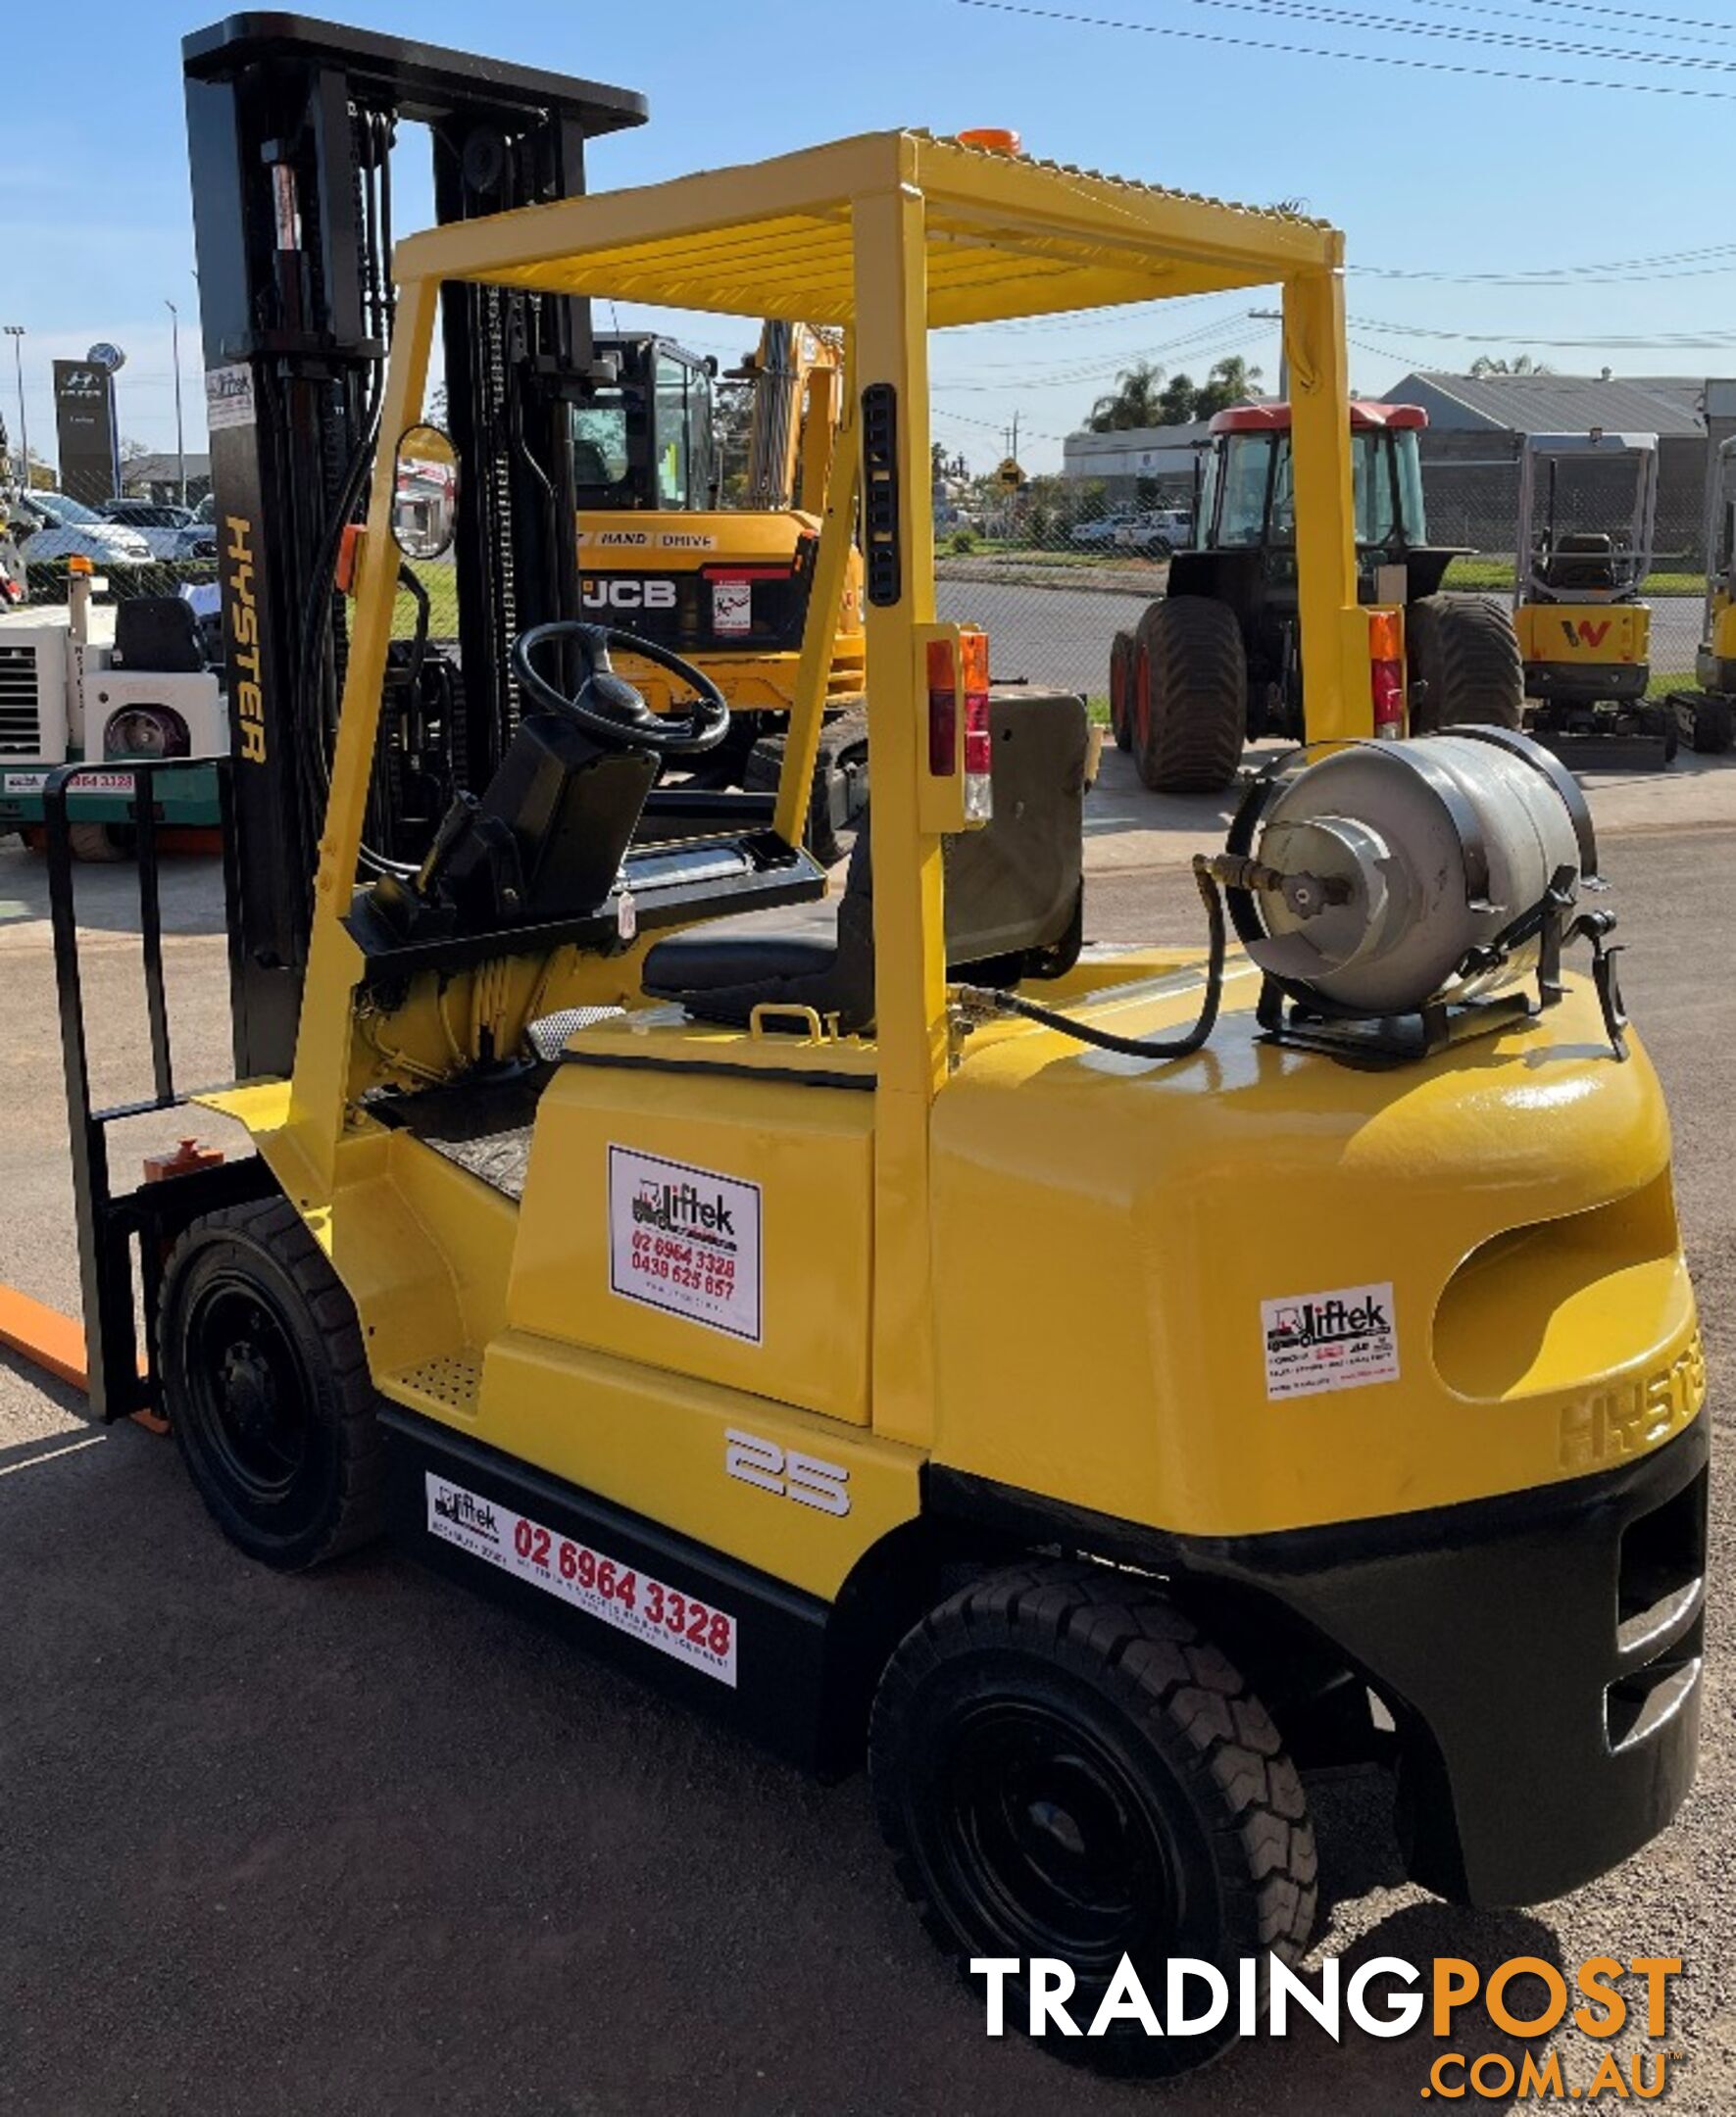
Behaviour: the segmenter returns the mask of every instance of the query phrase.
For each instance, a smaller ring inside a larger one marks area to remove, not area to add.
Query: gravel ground
[[[860,1780],[820,1790],[562,1646],[381,1552],[295,1581],[247,1566],[210,1528],[169,1446],[129,1427],[95,1435],[69,1395],[0,1362],[0,2112],[65,2117],[113,2112],[627,2111],[1188,2112],[1379,2117],[1415,2108],[1434,2047],[1427,2040],[1334,2044],[1313,2030],[1252,2047],[1169,2092],[1093,2082],[1017,2041],[985,2041],[980,2006],[941,1972],[892,1884]],[[1685,1813],[1660,1843],[1594,1887],[1528,1913],[1467,1915],[1400,1886],[1388,1805],[1365,1780],[1316,1785],[1329,1918],[1321,1944],[1352,1958],[1535,1955],[1572,1967],[1591,1953],[1682,1955],[1687,1965],[1668,2043],[1686,2055],[1664,2106],[1687,2117],[1736,2110],[1736,1919],[1729,1883],[1736,1829],[1731,1574],[1714,1577],[1702,1778]],[[1726,1066],[1736,1025],[1727,968],[1736,953],[1736,830],[1616,836],[1606,847],[1627,940],[1626,988],[1672,1100],[1682,1218],[1699,1285],[1719,1423],[1730,1419],[1736,1280],[1736,1146]],[[7,1013],[0,1105],[0,1278],[68,1307],[76,1304],[49,968],[35,869],[0,847],[0,968]],[[170,888],[178,1050],[189,1079],[225,1067],[223,952],[206,876],[181,868]],[[138,1086],[137,987],[121,878],[88,875],[90,994],[111,1094]],[[1191,937],[1198,908],[1184,874],[1142,870],[1126,842],[1091,895],[1092,939]],[[1714,1550],[1729,1543],[1728,1445],[1714,1472]],[[1517,2048],[1488,2032],[1466,2048]]]

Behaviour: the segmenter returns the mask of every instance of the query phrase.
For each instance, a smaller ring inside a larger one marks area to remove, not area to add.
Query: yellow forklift
[[[1708,571],[1703,635],[1696,657],[1697,690],[1673,693],[1668,702],[1681,732],[1697,753],[1717,755],[1730,750],[1736,714],[1736,436],[1723,441],[1709,465],[1704,547]]]
[[[1567,762],[1585,769],[1669,764],[1677,749],[1677,723],[1673,709],[1647,696],[1650,679],[1650,612],[1642,591],[1653,561],[1658,481],[1658,436],[1592,429],[1587,432],[1526,435],[1521,451],[1513,622],[1523,663],[1527,728]]]
[[[1555,760],[1507,728],[1373,742],[1391,615],[1358,603],[1339,233],[1324,224],[899,130],[729,169],[450,223],[405,241],[292,1068],[198,1098],[244,1128],[255,1153],[116,1194],[86,1082],[67,864],[53,866],[95,1413],[158,1406],[212,1515],[243,1553],[293,1571],[394,1530],[415,1552],[831,1773],[863,1757],[903,1886],[948,1956],[1009,1958],[1017,2021],[1038,1957],[1063,1957],[1088,2022],[1124,1960],[1160,1994],[1167,1960],[1299,1957],[1316,1919],[1316,1851],[1302,1770],[1330,1756],[1395,1770],[1410,1872],[1458,1901],[1524,1903],[1587,1883],[1662,1830],[1692,1783],[1701,1690],[1707,1446],[1702,1359],[1657,1077],[1624,1020],[1584,800]],[[788,747],[774,804],[659,782],[658,766],[726,740],[731,708],[716,680],[662,644],[570,617],[536,623],[511,650],[527,709],[488,787],[460,797],[414,874],[361,863],[398,579],[393,461],[438,460],[421,416],[437,311],[482,286],[822,320],[847,335],[852,391],[829,474]],[[1250,788],[1223,851],[1197,863],[1208,945],[1081,954],[1083,704],[991,690],[984,635],[935,620],[927,355],[931,329],[1276,283],[1285,304],[1304,667],[1316,752],[1287,757]],[[874,797],[839,894],[800,839],[859,508]],[[1234,2041],[1235,2014],[1195,2037],[1148,2038],[1126,2014],[1077,2048],[1099,2064],[1180,2071]],[[656,664],[679,694],[660,713],[612,665],[615,651]],[[63,837],[70,766],[50,789],[51,834]]]

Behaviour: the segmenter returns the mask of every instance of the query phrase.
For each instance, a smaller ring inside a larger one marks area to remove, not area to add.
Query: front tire
[[[249,1555],[280,1570],[301,1570],[371,1541],[383,1527],[383,1451],[362,1333],[350,1297],[290,1203],[277,1197],[213,1212],[189,1224],[166,1264],[159,1319],[159,1357],[170,1423],[194,1485],[225,1536]]]
[[[1523,665],[1511,615],[1501,604],[1484,597],[1458,598],[1438,593],[1410,603],[1406,612],[1406,643],[1412,697],[1410,733],[1422,734],[1457,725],[1483,724],[1516,729],[1521,721],[1524,683]]]
[[[1169,793],[1221,792],[1232,784],[1242,757],[1247,727],[1247,665],[1240,625],[1232,610],[1204,596],[1168,596],[1149,607],[1139,622],[1137,668],[1144,670],[1143,699],[1136,706],[1134,754],[1141,780],[1151,790]]]
[[[1044,1563],[993,1575],[945,1601],[905,1638],[882,1676],[869,1728],[869,1771],[879,1819],[903,1885],[934,1941],[966,1973],[972,1957],[1060,1957],[1076,1972],[1069,2014],[1085,2030],[1125,1953],[1162,2019],[1166,1960],[1183,1955],[1215,1963],[1229,1980],[1233,2001],[1223,2024],[1197,2037],[1149,2039],[1135,2023],[1114,2024],[1102,2039],[1053,2040],[1059,2053],[1112,2070],[1169,2074],[1205,2063],[1235,2041],[1237,1959],[1273,1950],[1292,1961],[1305,1949],[1316,1910],[1316,1850],[1300,1779],[1267,1713],[1230,1661],[1148,1583],[1086,1565]],[[1029,1982],[1010,1980],[1009,2020],[1025,2021]]]

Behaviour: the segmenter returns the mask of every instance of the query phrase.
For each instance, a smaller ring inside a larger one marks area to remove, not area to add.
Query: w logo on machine
[[[1568,646],[1595,649],[1600,648],[1611,629],[1611,619],[1596,621],[1563,618],[1562,623]]]

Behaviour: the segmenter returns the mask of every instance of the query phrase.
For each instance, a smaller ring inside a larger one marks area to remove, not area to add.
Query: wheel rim
[[[1059,1955],[1087,1977],[1112,1975],[1123,1952],[1178,1926],[1182,1910],[1174,1853],[1131,1773],[1113,1748],[1073,1718],[1038,1700],[1012,1698],[981,1701],[961,1718],[939,1771],[932,1804],[930,1853],[939,1879],[965,1914],[966,1925],[1011,1955]]]
[[[317,1436],[311,1382],[283,1321],[253,1284],[226,1276],[206,1287],[188,1320],[186,1369],[197,1420],[226,1481],[254,1507],[268,1507],[288,1499],[314,1459]]]

